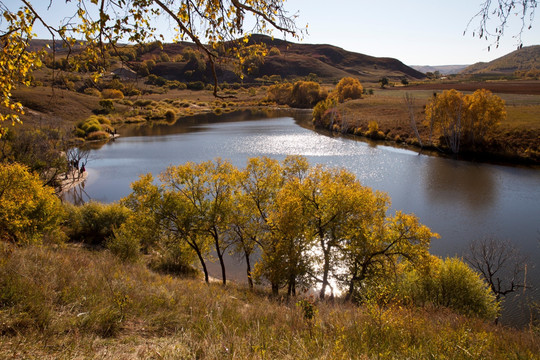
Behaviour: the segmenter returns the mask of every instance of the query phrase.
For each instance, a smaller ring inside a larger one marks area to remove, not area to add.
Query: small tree
[[[487,237],[482,239],[476,240],[470,243],[469,252],[465,258],[468,263],[476,270],[480,273],[489,286],[498,301],[503,297],[518,290],[526,287],[523,276],[526,266],[526,259],[513,244],[508,241],[501,240],[491,237]]]
[[[388,78],[384,77],[379,80],[380,86],[380,87],[384,89],[384,88],[386,88],[384,87],[389,85],[389,81]]]
[[[344,77],[340,81],[336,86],[334,91],[334,95],[340,103],[344,102],[347,100],[351,100],[358,99],[362,97],[363,88],[359,80],[355,78],[349,77]]]

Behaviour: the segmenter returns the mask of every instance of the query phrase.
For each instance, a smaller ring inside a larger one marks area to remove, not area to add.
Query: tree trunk
[[[224,261],[223,254],[221,250],[219,242],[219,238],[217,235],[213,234],[213,235],[215,242],[215,246],[216,250],[219,260],[221,269],[222,277],[222,284],[226,286],[226,271]]]
[[[200,262],[203,269],[204,274],[206,283],[209,283],[209,276],[207,268],[203,257],[199,249],[195,247],[194,246],[194,250],[195,250]]]
[[[326,288],[328,284],[328,276],[330,264],[330,256],[329,254],[330,250],[330,246],[328,246],[325,250],[324,243],[324,239],[321,238],[321,249],[323,250],[324,256],[323,273],[322,284],[320,294],[320,299],[324,299],[325,295]]]
[[[278,284],[272,283],[271,285],[272,291],[272,295],[276,296],[277,297],[279,293],[279,288]]]
[[[254,285],[253,286],[253,281],[252,277],[250,261],[250,257],[248,252],[245,252],[245,257],[247,270],[247,274],[248,284],[250,289],[253,289]]]

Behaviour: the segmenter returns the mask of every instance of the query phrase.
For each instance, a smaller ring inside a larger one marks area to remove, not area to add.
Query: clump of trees
[[[319,83],[311,81],[298,81],[293,84],[290,83],[276,84],[269,86],[267,92],[267,100],[275,102],[282,105],[287,105],[299,108],[311,108],[321,101],[327,98],[328,94],[324,89],[322,89]]]
[[[433,132],[440,136],[441,142],[452,152],[456,154],[464,147],[468,149],[483,145],[489,136],[506,116],[504,100],[485,89],[480,89],[469,95],[465,95],[455,89],[445,91],[441,94],[435,94],[426,107],[426,120]]]

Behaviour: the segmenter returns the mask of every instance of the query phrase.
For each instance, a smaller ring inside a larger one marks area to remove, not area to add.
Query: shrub
[[[205,86],[205,84],[201,81],[196,81],[192,82],[189,82],[187,85],[187,87],[188,89],[197,91],[204,90]]]
[[[130,236],[132,234],[126,234],[125,232],[113,230],[114,236],[110,237],[106,242],[106,247],[116,256],[125,262],[134,262],[138,260],[140,256],[140,242],[136,237]]]
[[[327,128],[331,125],[332,122],[330,118],[332,116],[331,109],[335,109],[336,105],[337,105],[335,99],[331,98],[326,99],[321,101],[317,103],[313,110],[313,123],[318,126],[321,126]]]
[[[94,132],[90,132],[86,135],[86,139],[90,141],[100,140],[104,140],[109,138],[109,134],[107,132],[103,131],[92,131]]]
[[[344,102],[348,100],[358,99],[362,97],[363,88],[361,84],[358,79],[350,77],[345,77],[340,80],[336,87],[334,91],[334,95],[340,103]]]
[[[268,55],[271,56],[277,56],[281,55],[281,54],[280,50],[276,47],[273,47],[269,50]]]
[[[176,117],[176,113],[172,110],[171,111],[170,109],[165,112],[165,119],[170,122],[174,121]]]
[[[273,101],[281,105],[289,104],[291,101],[292,90],[293,86],[289,82],[284,84],[277,84],[269,86],[267,92],[267,96],[268,100]]]
[[[445,260],[432,256],[429,265],[420,270],[412,270],[407,272],[402,283],[403,291],[407,298],[418,304],[429,303],[450,308],[460,313],[471,316],[477,316],[488,319],[493,319],[498,315],[499,307],[492,292],[478,274],[462,261],[456,258],[449,258]]]
[[[101,97],[104,99],[123,99],[124,97],[124,93],[123,95],[122,91],[115,89],[104,89],[101,93]]]
[[[113,230],[120,227],[126,220],[130,213],[129,209],[121,205],[115,203],[111,204],[103,204],[95,202],[90,202],[80,206],[67,205],[68,213],[68,226],[67,233],[71,240],[81,242],[92,245],[104,245],[109,238],[113,235]]]
[[[95,96],[101,96],[101,92],[98,89],[89,87],[85,89],[84,88],[84,93],[88,95]]]
[[[43,185],[38,175],[30,173],[27,167],[16,163],[12,164],[1,163],[0,168],[0,239],[7,240],[20,244],[25,243],[40,242],[46,234],[57,232],[63,215],[63,209],[59,199],[55,196],[52,188]]]
[[[109,99],[103,99],[99,101],[99,104],[103,109],[106,113],[110,113],[110,112],[114,111],[114,103]]]
[[[319,83],[311,81],[299,81],[294,84],[292,90],[291,97],[291,101],[290,105],[301,108],[308,108],[312,107],[320,101],[326,99],[327,95],[320,87]]]

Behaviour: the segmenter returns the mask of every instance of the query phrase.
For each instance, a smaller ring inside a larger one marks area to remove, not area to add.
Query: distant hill
[[[269,49],[276,46],[282,54],[278,56],[267,56],[264,64],[260,70],[260,75],[269,75],[278,74],[283,77],[304,76],[313,73],[324,79],[333,79],[337,80],[345,76],[354,76],[364,81],[378,81],[381,77],[396,78],[423,79],[426,75],[393,58],[381,58],[348,51],[335,46],[324,44],[319,45],[294,43],[276,39],[263,35],[253,35],[249,41],[255,43],[265,43]]]
[[[252,81],[263,76],[279,75],[284,79],[293,79],[315,74],[324,82],[335,82],[346,76],[353,76],[364,82],[376,82],[383,77],[396,80],[406,78],[410,80],[425,79],[425,74],[412,68],[393,58],[381,58],[348,51],[332,45],[319,45],[294,43],[269,37],[265,35],[251,35],[249,44],[258,43],[265,43],[268,50],[274,47],[279,49],[280,55],[269,55],[264,58],[264,64],[260,65],[257,73],[246,77],[244,81]],[[149,71],[154,74],[170,80],[189,81],[201,80],[211,83],[212,75],[208,66],[204,72],[196,72],[187,61],[170,61],[156,61],[156,65]],[[160,58],[161,51],[167,53],[171,59],[176,59],[183,52],[186,47],[195,48],[194,43],[184,42],[163,44],[162,50],[158,47],[153,47],[136,60],[129,61],[129,66],[136,69],[139,62],[143,60]],[[234,71],[233,60],[228,62],[226,58],[216,64],[217,75],[220,82],[237,82],[241,80]],[[47,44],[51,45],[51,40],[32,40],[31,49],[37,50]],[[61,48],[61,43],[56,43],[57,55],[64,54],[68,51]]]
[[[532,69],[540,69],[540,45],[536,45],[534,46],[524,47],[499,58],[487,63],[481,62],[475,64],[468,67],[461,72],[461,74],[513,74],[517,71],[528,71]]]
[[[439,65],[435,66],[423,65],[412,65],[411,67],[416,70],[421,72],[424,73],[432,72],[433,73],[437,71],[444,75],[458,74],[459,73],[464,69],[468,67],[470,65]]]

